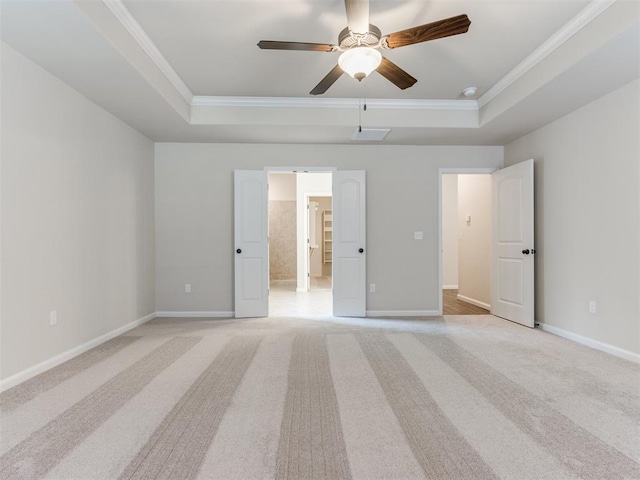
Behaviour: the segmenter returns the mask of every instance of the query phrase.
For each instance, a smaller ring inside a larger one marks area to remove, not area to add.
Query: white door
[[[263,317],[268,316],[268,180],[267,171],[245,171],[235,170],[234,175],[234,245],[235,267],[235,317]]]
[[[492,275],[491,304],[492,314],[531,327],[535,327],[534,310],[534,256],[535,252],[534,239],[534,163],[532,159],[492,173]]]
[[[362,317],[366,316],[366,238],[365,221],[366,217],[365,176],[365,171],[335,171],[333,177],[333,316],[345,316]]]

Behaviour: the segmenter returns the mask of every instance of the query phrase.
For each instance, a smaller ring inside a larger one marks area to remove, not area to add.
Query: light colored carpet
[[[1,394],[0,477],[4,479],[376,479],[640,479],[640,366],[536,330],[532,330],[489,316],[412,319],[341,319],[328,316],[313,318],[273,317],[266,319],[157,319]]]

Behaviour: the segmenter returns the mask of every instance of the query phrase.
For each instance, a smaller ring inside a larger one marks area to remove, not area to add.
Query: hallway
[[[458,289],[443,289],[443,315],[486,315],[491,313],[488,310],[457,299]]]

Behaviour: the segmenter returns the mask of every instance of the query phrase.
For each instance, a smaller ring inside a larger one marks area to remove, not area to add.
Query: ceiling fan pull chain
[[[364,82],[362,82],[363,86],[363,90],[364,104],[363,110],[366,111],[367,109],[367,104],[366,87],[366,78]]]
[[[366,112],[367,108],[366,89],[366,83],[362,81],[362,86],[363,92],[362,96],[359,100],[359,106],[358,110],[359,112],[359,132],[363,131],[362,130],[362,117],[363,113],[361,112]]]

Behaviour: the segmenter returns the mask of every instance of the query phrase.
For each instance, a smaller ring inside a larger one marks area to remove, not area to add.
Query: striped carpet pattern
[[[326,478],[347,479],[351,478],[341,427],[337,400],[332,381],[328,354],[324,338],[319,335],[299,335],[294,339],[289,372],[289,379],[276,466],[276,479],[297,478]]]
[[[406,319],[273,318],[261,319],[156,319],[0,394],[0,479],[417,479],[552,479],[640,479],[640,366],[536,330],[531,330],[488,315]]]

